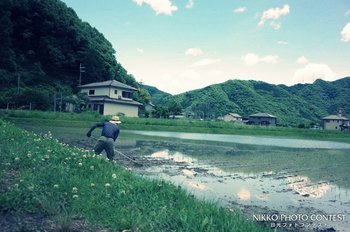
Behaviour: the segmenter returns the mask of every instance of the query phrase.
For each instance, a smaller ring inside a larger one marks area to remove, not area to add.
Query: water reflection
[[[291,139],[272,137],[237,135],[211,134],[193,133],[171,132],[147,131],[127,131],[130,133],[138,134],[142,135],[183,139],[194,140],[210,141],[227,142],[256,145],[274,146],[294,148],[307,148],[330,149],[350,149],[350,144],[347,143],[328,141],[309,140],[303,139]]]
[[[348,177],[350,165],[349,150],[289,148],[240,144],[229,144],[205,141],[201,142],[177,141],[163,139],[152,140],[148,137],[146,141],[141,139],[136,141],[137,155],[148,158],[154,161],[162,161],[140,171],[156,177],[164,179],[185,187],[195,195],[212,199],[229,204],[233,202],[247,206],[257,206],[294,214],[312,211],[330,214],[339,213],[349,214],[350,210],[350,181]],[[344,227],[350,227],[350,222],[342,222]]]
[[[327,192],[331,190],[331,185],[328,183],[312,183],[308,177],[304,176],[297,176],[293,177],[288,177],[287,180],[288,186],[289,186],[297,193],[303,196],[308,196],[316,198],[320,198],[324,196]]]
[[[242,188],[242,190],[241,188],[237,194],[238,198],[241,200],[246,201],[251,199],[251,192],[248,190],[244,188]]]

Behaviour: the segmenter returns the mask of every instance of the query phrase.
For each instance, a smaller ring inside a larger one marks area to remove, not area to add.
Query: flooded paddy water
[[[350,144],[325,141],[302,140],[247,136],[225,135],[165,132],[130,131],[128,136],[139,135],[146,136],[135,140],[134,151],[128,154],[137,158],[146,165],[139,171],[144,175],[167,180],[184,187],[195,196],[213,200],[226,207],[238,207],[249,219],[257,221],[264,221],[267,226],[293,231],[313,231],[317,229],[327,231],[350,231],[350,182],[349,178],[350,168]],[[122,144],[119,149],[123,150]]]
[[[197,197],[212,200],[225,207],[241,210],[249,220],[259,221],[269,227],[281,229],[287,231],[350,231],[350,144],[322,141],[283,139],[263,137],[166,132],[130,131],[123,130],[116,143],[116,150],[132,158],[136,162],[131,162],[117,155],[118,162],[130,167],[138,174],[146,177],[163,179],[185,188],[190,193]],[[86,131],[73,131],[68,128],[50,128],[52,135],[64,142],[87,148],[92,148],[95,139],[85,137]],[[93,134],[98,135],[97,131]]]

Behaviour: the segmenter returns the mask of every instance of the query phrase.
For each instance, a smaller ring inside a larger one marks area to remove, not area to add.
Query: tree
[[[170,102],[168,106],[169,113],[170,112],[173,116],[174,119],[176,114],[177,115],[181,113],[182,112],[182,108],[181,104],[177,101],[174,100]]]

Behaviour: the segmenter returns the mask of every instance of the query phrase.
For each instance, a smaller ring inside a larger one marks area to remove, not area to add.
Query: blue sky
[[[62,0],[70,7],[74,9],[80,18],[98,29],[112,44],[116,52],[116,58],[136,80],[173,94],[180,93],[233,79],[250,80],[259,80],[274,84],[292,85],[298,83],[311,83],[318,78],[330,81],[350,75],[350,0],[295,0],[291,1],[269,0],[132,0]]]

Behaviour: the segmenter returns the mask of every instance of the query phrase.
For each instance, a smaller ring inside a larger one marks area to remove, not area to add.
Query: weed
[[[75,219],[86,221],[93,227],[111,228],[118,231],[127,230],[140,231],[268,231],[252,222],[248,221],[240,215],[219,207],[213,203],[202,201],[192,197],[184,190],[164,181],[143,178],[88,151],[75,147],[62,144],[51,137],[50,133],[43,135],[39,135],[22,130],[6,122],[1,122],[0,131],[2,162],[0,166],[3,171],[1,177],[6,178],[4,174],[15,170],[19,170],[14,179],[8,182],[2,181],[11,185],[7,190],[0,192],[0,200],[2,208],[18,212],[41,213],[46,217],[55,218],[55,222],[57,231],[69,231],[74,225]]]

